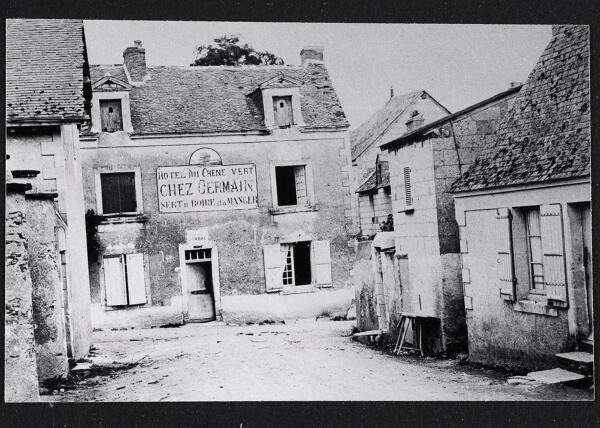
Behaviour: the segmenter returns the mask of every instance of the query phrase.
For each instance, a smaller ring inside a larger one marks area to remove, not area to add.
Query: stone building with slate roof
[[[511,109],[501,121],[493,141],[494,151],[477,158],[453,185],[456,218],[460,233],[460,246],[470,360],[487,364],[533,368],[547,368],[556,364],[555,354],[591,347],[593,335],[592,299],[590,177],[590,119],[589,28],[585,26],[554,25],[552,38],[517,96]]]
[[[368,184],[377,180],[376,175],[378,170],[385,167],[386,160],[381,158],[380,146],[397,138],[407,132],[446,115],[450,112],[424,90],[418,90],[394,96],[392,89],[390,97],[384,106],[359,127],[351,132],[352,175],[354,194],[354,208],[355,222],[361,236],[368,237],[380,230],[380,223],[385,221],[391,212],[391,202],[388,186],[381,186],[377,184],[374,188]]]
[[[365,312],[362,307],[376,307],[380,327],[395,336],[403,313],[416,314],[421,324],[423,347],[427,353],[462,351],[466,344],[465,318],[461,279],[458,229],[455,221],[453,200],[448,188],[473,161],[477,155],[491,150],[494,133],[502,117],[507,113],[521,86],[515,83],[507,90],[455,113],[444,116],[382,145],[381,150],[388,160],[388,181],[390,189],[390,211],[393,215],[393,232],[379,232],[374,239],[372,253],[374,279],[371,286],[374,290],[357,297],[357,314]],[[366,318],[365,327],[373,323]]]
[[[7,377],[5,383],[6,401],[36,400],[38,385],[31,386],[32,379],[41,381],[68,373],[69,363],[87,355],[91,344],[90,297],[88,265],[85,235],[84,202],[79,147],[79,127],[89,118],[88,109],[91,98],[91,88],[82,20],[9,19],[6,23],[6,147],[7,201],[5,357]]]
[[[310,303],[316,304],[345,286],[350,258],[347,236],[352,227],[349,126],[324,64],[322,47],[303,48],[300,66],[183,67],[146,65],[144,47],[138,42],[124,51],[124,64],[91,66],[92,93],[91,120],[81,133],[87,210],[93,210],[99,224],[94,239],[100,248],[89,265],[94,326],[176,323],[216,319],[254,321],[288,318],[311,313]]]

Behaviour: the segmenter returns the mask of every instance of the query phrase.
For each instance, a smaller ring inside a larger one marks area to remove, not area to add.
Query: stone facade
[[[5,378],[4,382],[5,400],[9,402],[35,401],[39,400],[37,366],[36,361],[33,322],[32,297],[33,289],[29,265],[28,243],[24,233],[25,214],[19,209],[24,203],[24,186],[20,191],[9,186],[6,201],[5,286]]]

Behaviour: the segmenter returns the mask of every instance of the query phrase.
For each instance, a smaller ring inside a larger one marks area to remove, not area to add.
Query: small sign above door
[[[186,243],[190,244],[208,241],[208,228],[199,228],[186,230]]]

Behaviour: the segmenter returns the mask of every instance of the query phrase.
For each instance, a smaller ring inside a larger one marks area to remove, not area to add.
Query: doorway
[[[308,285],[312,283],[311,252],[311,241],[302,241],[288,244],[282,244],[281,249],[285,259],[285,263],[282,277],[284,286],[295,286]]]
[[[208,322],[216,319],[214,283],[213,276],[213,262],[212,258],[213,252],[213,248],[194,248],[190,249],[184,249],[183,280],[184,280],[183,289],[187,301],[189,322]]]
[[[590,204],[585,204],[581,210],[582,231],[583,251],[583,260],[585,275],[585,281],[587,296],[587,307],[590,333],[588,338],[593,340],[593,288],[592,265],[592,226],[591,209]]]

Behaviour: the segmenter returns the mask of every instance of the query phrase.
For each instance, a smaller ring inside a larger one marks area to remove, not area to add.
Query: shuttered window
[[[121,102],[120,98],[116,100],[100,100],[101,126],[103,132],[112,132],[119,131],[123,130],[122,119]]]
[[[306,177],[305,165],[298,165],[294,166],[279,166],[275,167],[276,188],[277,196],[277,206],[291,206],[295,205],[300,206],[304,206],[308,205],[308,201]]]
[[[540,216],[541,246],[543,265],[543,279],[547,297],[550,303],[556,306],[567,307],[567,287],[565,262],[564,241],[561,204],[540,205]]]
[[[103,214],[128,213],[136,212],[137,208],[136,200],[135,177],[135,172],[121,172],[119,173],[102,173],[100,176],[101,180],[102,202],[102,208]]]
[[[528,250],[529,273],[530,285],[531,290],[535,292],[541,292],[545,289],[543,270],[542,241],[540,225],[540,210],[536,207],[527,210],[525,214]]]
[[[147,301],[144,269],[143,254],[139,253],[122,255],[105,257],[103,261],[106,304],[108,306],[125,306],[145,304]]]
[[[515,279],[513,253],[511,222],[512,218],[509,208],[498,208],[496,216],[496,222],[494,230],[496,235],[497,261],[497,275],[501,298],[512,302],[516,301]]]
[[[405,201],[405,206],[408,207],[412,207],[413,203],[412,189],[411,184],[411,171],[410,167],[406,166],[408,167],[404,167],[403,172],[404,179]]]
[[[293,124],[292,101],[291,96],[285,96],[283,97],[273,97],[273,104],[275,125],[282,127],[288,127]]]

